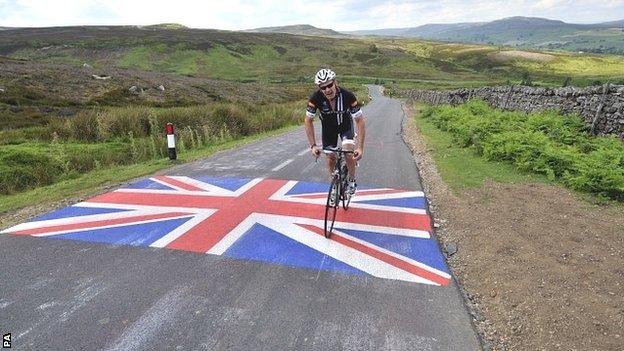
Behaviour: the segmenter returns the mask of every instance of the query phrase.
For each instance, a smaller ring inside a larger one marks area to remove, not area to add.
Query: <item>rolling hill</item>
[[[571,24],[556,20],[530,17],[512,17],[489,22],[462,23],[450,24],[427,24],[422,26],[410,28],[397,28],[348,32],[344,33],[355,35],[388,35],[458,42],[479,43],[551,50],[556,49],[601,53],[624,54],[624,20],[592,24]]]
[[[327,36],[345,36],[345,34],[329,29],[325,29],[319,28],[309,25],[303,24],[298,25],[294,25],[273,27],[265,27],[246,30],[243,32],[268,33],[282,33],[298,35]]]
[[[241,32],[187,28],[173,25],[152,26],[87,26],[40,28],[17,28],[0,31],[0,55],[8,59],[0,62],[0,87],[23,86],[47,96],[71,80],[73,92],[80,91],[81,79],[72,77],[111,76],[111,80],[88,83],[99,89],[96,94],[109,96],[103,88],[120,89],[133,85],[157,86],[168,79],[163,76],[155,77],[149,73],[161,73],[182,79],[169,78],[182,85],[187,81],[198,88],[191,93],[180,93],[180,98],[187,96],[223,98],[217,81],[235,82],[222,89],[229,92],[239,83],[258,83],[279,88],[285,84],[309,89],[312,75],[321,67],[331,67],[339,73],[341,81],[351,83],[394,82],[401,87],[440,88],[470,87],[521,82],[528,74],[535,85],[560,85],[565,81],[577,85],[624,81],[624,57],[583,55],[559,52],[537,53],[485,45],[474,45],[433,42],[411,38],[357,37],[324,37],[278,33]],[[77,100],[72,97],[63,101],[91,101],[91,95]],[[176,104],[176,99],[157,103]],[[245,90],[252,94],[255,87]],[[209,79],[201,82],[195,79]]]

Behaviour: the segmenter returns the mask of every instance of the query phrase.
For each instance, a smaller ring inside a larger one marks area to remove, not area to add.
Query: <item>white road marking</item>
[[[289,159],[271,170],[274,172],[277,171],[281,169],[293,161],[295,160],[293,159]]]
[[[297,154],[299,156],[305,155],[305,154],[310,152],[310,150],[311,149],[307,148]]]

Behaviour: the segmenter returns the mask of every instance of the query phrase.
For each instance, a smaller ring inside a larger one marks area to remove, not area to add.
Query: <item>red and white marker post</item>
[[[175,141],[173,124],[172,123],[168,123],[167,122],[166,127],[168,150],[169,160],[174,160],[177,158],[175,146]]]

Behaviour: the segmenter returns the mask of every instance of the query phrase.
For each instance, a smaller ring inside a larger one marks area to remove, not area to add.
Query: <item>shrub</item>
[[[95,142],[99,140],[99,136],[100,130],[98,117],[96,112],[90,111],[83,111],[68,121],[69,127],[71,131],[71,134],[75,140],[91,142]]]
[[[564,176],[564,182],[568,185],[577,190],[595,193],[603,197],[617,200],[624,201],[624,148],[619,140],[615,138],[606,138],[611,142],[606,142],[596,150],[591,152],[585,157],[576,159],[576,166],[577,172],[569,173]]]
[[[521,170],[545,175],[552,180],[557,180],[574,189],[593,193],[599,196],[622,201],[624,197],[624,145],[615,137],[595,137],[588,134],[587,127],[579,116],[563,116],[553,111],[548,111],[526,115],[521,113],[495,110],[482,101],[472,101],[457,107],[445,106],[429,107],[423,112],[422,116],[431,120],[435,126],[450,133],[461,147],[472,147],[486,159],[511,163]]]
[[[244,112],[238,107],[230,105],[220,105],[213,110],[210,116],[210,122],[219,129],[223,126],[227,127],[232,136],[241,136],[248,135],[250,131],[250,127],[248,118],[246,118]]]
[[[42,149],[37,148],[32,145],[27,145],[23,146],[7,146],[0,149],[0,193],[7,194],[35,187],[49,184],[56,180],[63,172],[61,165],[54,161],[53,157],[49,153]]]
[[[101,111],[98,115],[101,136],[104,140],[108,140],[116,138],[127,138],[130,132],[137,137],[141,137],[149,135],[150,131],[150,116],[151,110],[142,106],[134,107],[125,107],[117,108]]]
[[[72,133],[68,119],[64,117],[60,117],[56,118],[51,118],[48,124],[48,128],[50,136],[55,135],[59,138],[66,140],[71,137]]]

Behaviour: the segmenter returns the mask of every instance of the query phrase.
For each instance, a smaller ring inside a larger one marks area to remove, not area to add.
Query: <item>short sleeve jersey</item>
[[[338,88],[336,95],[336,109],[332,110],[329,100],[325,96],[320,90],[318,90],[310,96],[306,111],[307,118],[313,118],[318,110],[320,120],[324,123],[328,122],[332,124],[341,125],[345,123],[351,124],[351,116],[355,119],[362,118],[363,115],[355,95],[351,92],[342,88]]]

